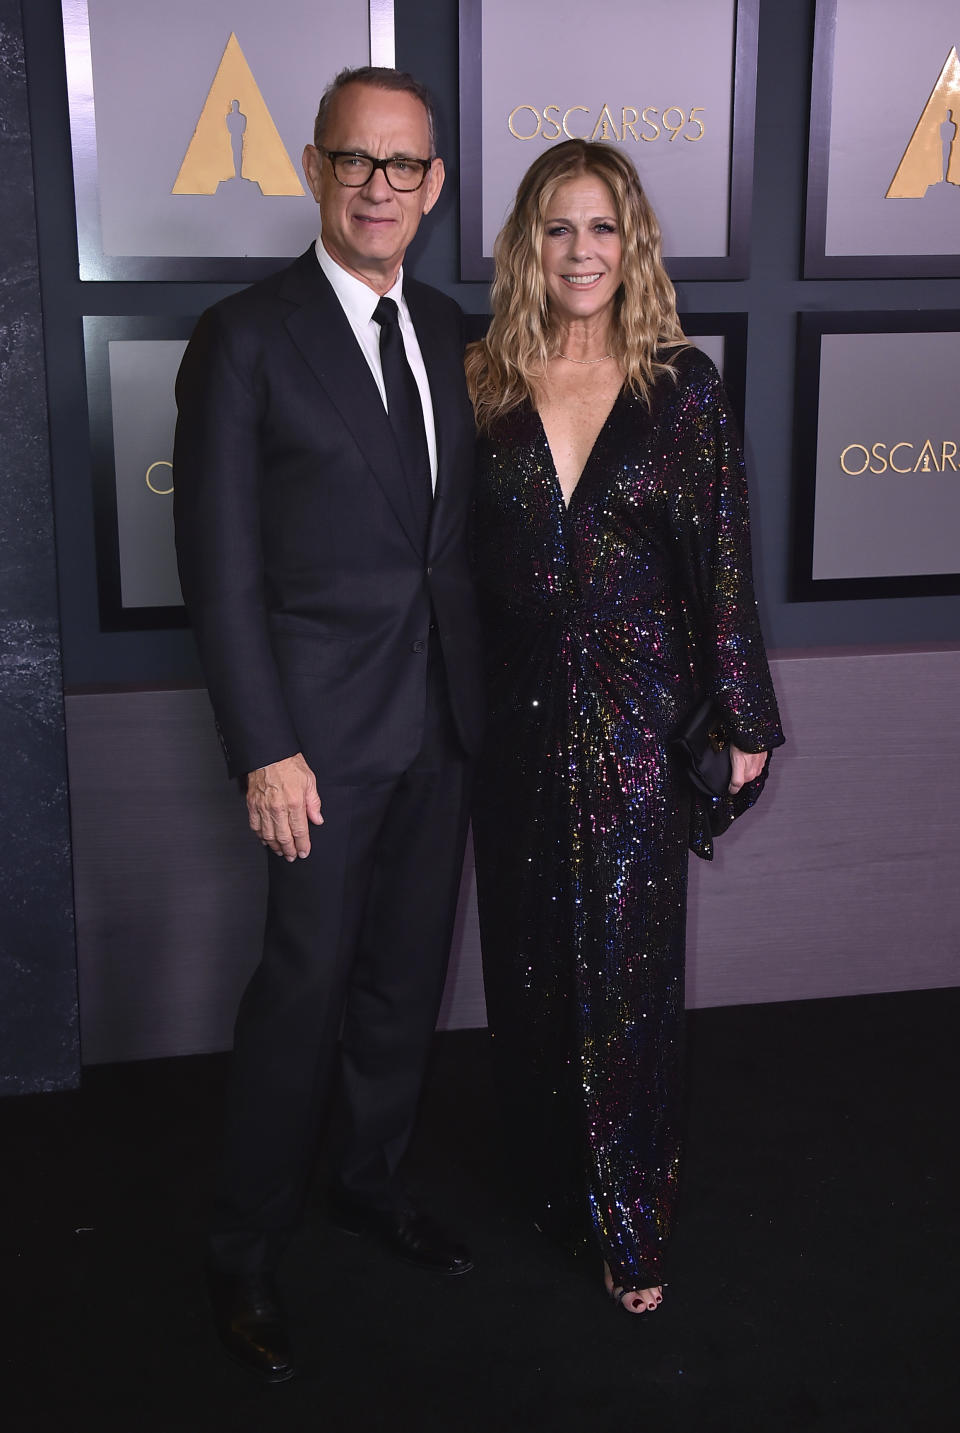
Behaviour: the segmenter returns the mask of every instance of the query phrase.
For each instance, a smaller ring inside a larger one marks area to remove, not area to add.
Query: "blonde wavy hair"
[[[602,178],[613,195],[622,245],[622,283],[615,302],[610,348],[625,374],[626,384],[646,402],[655,379],[665,373],[676,376],[671,364],[657,356],[662,348],[687,346],[677,317],[675,290],[663,266],[661,230],[631,160],[608,144],[573,139],[551,147],[535,160],[521,181],[514,204],[494,248],[495,276],[491,292],[492,319],[486,338],[469,346],[466,358],[467,379],[479,427],[485,429],[527,399],[533,401],[555,347],[541,257],[546,211],[557,188],[568,180],[589,174]]]

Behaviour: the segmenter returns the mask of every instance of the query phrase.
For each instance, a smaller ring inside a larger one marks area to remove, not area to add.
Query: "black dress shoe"
[[[331,1222],[348,1234],[371,1236],[392,1253],[405,1261],[428,1271],[454,1276],[469,1272],[474,1266],[469,1251],[461,1244],[453,1240],[430,1216],[416,1212],[407,1206],[386,1211],[350,1204],[333,1195],[329,1204]]]
[[[269,1274],[233,1274],[207,1268],[207,1280],[216,1330],[226,1350],[233,1358],[259,1374],[270,1383],[281,1383],[293,1377],[294,1371],[284,1319],[279,1307],[274,1278]]]

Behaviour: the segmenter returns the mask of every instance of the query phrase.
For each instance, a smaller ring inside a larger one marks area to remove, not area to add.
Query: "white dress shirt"
[[[380,297],[374,290],[341,267],[329,254],[318,237],[315,248],[320,266],[331,284],[355,335],[379,390],[385,409],[388,407],[379,349],[380,326],[372,318]],[[398,305],[400,330],[406,356],[420,394],[430,465],[432,486],[435,492],[438,468],[436,430],[428,378],[413,324],[402,294],[403,271],[401,267],[395,284],[386,295]]]

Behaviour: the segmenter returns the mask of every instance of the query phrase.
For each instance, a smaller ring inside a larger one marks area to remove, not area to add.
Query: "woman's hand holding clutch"
[[[768,752],[752,753],[744,752],[735,746],[731,744],[729,748],[732,766],[732,773],[729,788],[730,794],[736,794],[742,786],[756,778],[763,769],[767,758]]]

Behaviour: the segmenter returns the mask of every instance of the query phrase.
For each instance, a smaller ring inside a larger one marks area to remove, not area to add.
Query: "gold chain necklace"
[[[582,366],[596,365],[605,361],[613,356],[609,353],[598,358],[586,360],[580,360],[572,357],[561,352],[557,352],[554,356],[575,364]]]

